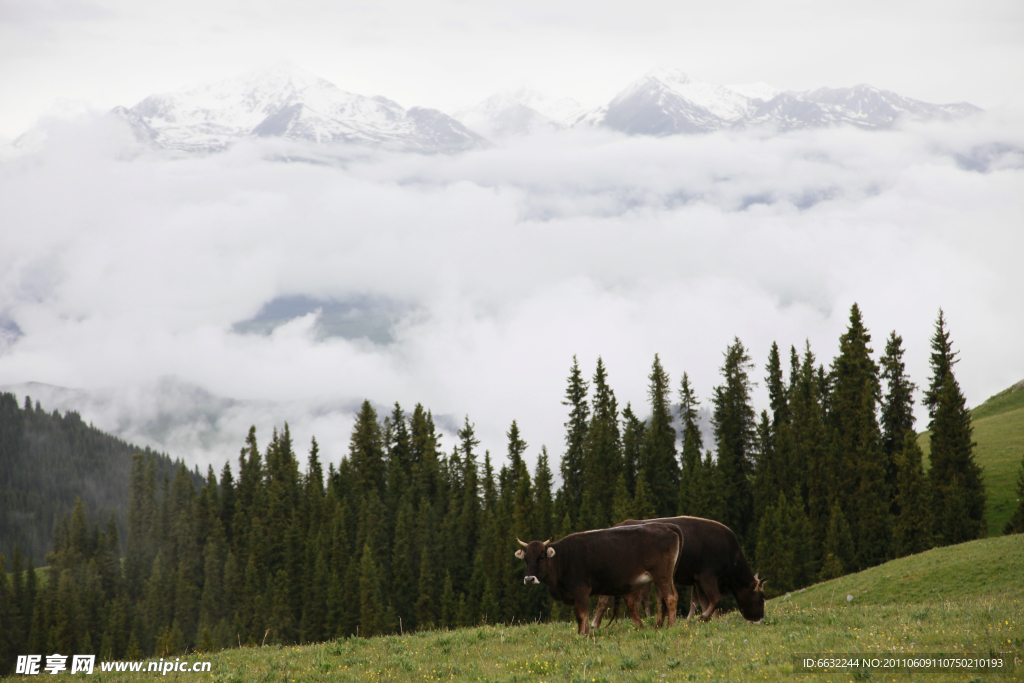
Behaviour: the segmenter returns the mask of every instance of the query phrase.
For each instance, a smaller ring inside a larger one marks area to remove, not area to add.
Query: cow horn
[[[547,547],[551,542],[551,538],[550,538],[544,542],[544,547]]]
[[[516,539],[519,543],[521,545],[524,547],[528,547],[529,544],[522,541],[517,536]]]

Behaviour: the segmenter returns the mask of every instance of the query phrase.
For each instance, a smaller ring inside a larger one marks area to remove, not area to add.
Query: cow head
[[[736,592],[737,602],[744,617],[747,621],[757,622],[763,619],[765,600],[764,587],[767,583],[767,579],[760,579],[759,574],[755,574],[753,584]]]
[[[556,553],[555,549],[550,547],[551,539],[543,542],[535,541],[528,543],[521,541],[517,536],[517,540],[522,547],[514,553],[517,558],[525,560],[526,568],[524,583],[528,585],[542,583],[548,572],[549,559],[554,557]]]

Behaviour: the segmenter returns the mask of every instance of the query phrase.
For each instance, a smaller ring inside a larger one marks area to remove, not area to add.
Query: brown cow
[[[685,543],[676,566],[675,583],[692,585],[690,609],[687,619],[693,616],[699,601],[702,609],[701,619],[707,621],[716,613],[721,597],[721,592],[731,592],[735,597],[741,613],[749,621],[759,621],[763,618],[765,599],[763,589],[766,582],[751,571],[733,531],[719,522],[695,517],[682,516],[650,520],[627,520],[612,528],[618,528],[656,523],[673,525],[682,532]],[[592,627],[597,629],[604,613],[612,602],[613,596],[602,596],[595,612]],[[645,596],[635,594],[634,601],[641,601]]]
[[[634,596],[636,589],[648,583],[654,583],[667,608],[669,626],[674,625],[677,597],[673,582],[676,563],[683,546],[683,536],[675,525],[655,523],[635,526],[626,526],[571,534],[554,543],[535,541],[526,543],[516,538],[523,547],[514,554],[526,562],[524,584],[544,584],[553,598],[575,607],[579,634],[589,634],[589,599],[591,595],[626,596],[627,609],[635,624],[642,626]],[[662,626],[663,618],[659,611],[658,627]]]

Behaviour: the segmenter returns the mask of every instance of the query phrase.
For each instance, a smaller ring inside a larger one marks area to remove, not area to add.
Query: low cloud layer
[[[54,125],[39,151],[0,164],[0,205],[5,207],[0,269],[0,385],[46,384],[84,390],[82,415],[99,427],[203,466],[236,457],[250,423],[258,426],[262,444],[287,419],[302,452],[315,434],[327,459],[337,462],[346,451],[352,410],[365,397],[385,411],[395,400],[408,410],[421,401],[451,431],[467,414],[492,455],[504,454],[507,426],[516,418],[534,457],[543,443],[556,459],[562,449],[565,381],[574,353],[588,377],[601,354],[620,403],[645,413],[647,374],[657,352],[676,387],[685,370],[706,406],[726,346],[737,336],[751,349],[760,382],[769,347],[810,344],[821,361],[830,362],[854,301],[860,304],[878,353],[891,329],[903,335],[911,379],[924,386],[928,378],[928,342],[939,306],[945,310],[962,361],[956,368],[971,405],[1023,378],[1024,303],[1018,290],[1024,209],[1024,128],[988,117],[964,123],[922,125],[883,133],[838,129],[772,135],[759,131],[652,139],[593,133],[538,136],[459,155],[396,154],[349,148],[300,147],[273,142],[242,144],[223,154],[191,158],[138,150],[112,121],[101,119]],[[69,395],[38,387],[56,403]]]

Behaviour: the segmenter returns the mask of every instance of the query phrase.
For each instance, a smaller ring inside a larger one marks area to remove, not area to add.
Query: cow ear
[[[524,550],[520,549],[516,551],[515,550],[514,556],[520,559],[524,559],[525,558],[525,554]]]
[[[547,557],[552,557],[556,555],[555,550],[554,548],[549,546],[547,549]]]

